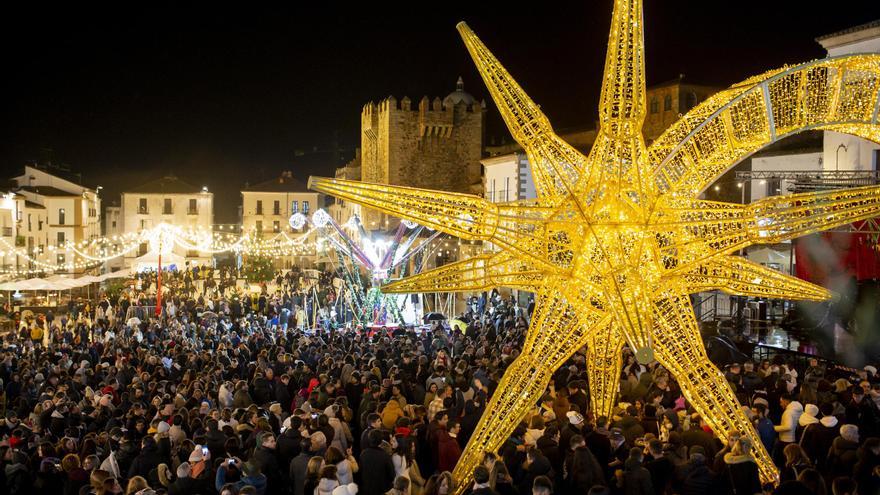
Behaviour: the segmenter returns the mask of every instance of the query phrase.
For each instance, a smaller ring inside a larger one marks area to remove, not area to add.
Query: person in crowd
[[[508,366],[515,360],[528,332],[529,312],[515,301],[495,293],[480,298],[459,316],[466,329],[449,328],[445,323],[362,328],[342,323],[352,311],[336,298],[334,280],[346,277],[339,271],[318,272],[317,279],[295,267],[246,289],[237,270],[188,267],[163,274],[163,301],[156,316],[156,272],[145,272],[114,294],[103,293],[34,318],[11,315],[18,331],[0,335],[0,493],[124,493],[123,487],[172,493],[322,495],[453,495],[457,490],[451,475]],[[575,353],[561,365],[529,411],[495,453],[486,453],[468,489],[488,495],[546,493],[575,494],[619,490],[624,493],[752,493],[758,486],[753,449],[743,435],[731,435],[725,448],[670,373],[658,363],[639,363],[627,347],[622,350],[621,389],[609,417],[595,414],[584,353]],[[856,371],[821,359],[801,364],[776,357],[756,365],[750,361],[725,369],[766,450],[776,453],[784,486],[868,493],[880,483],[880,438],[876,438],[880,382],[872,365]],[[396,480],[410,480],[406,490]]]

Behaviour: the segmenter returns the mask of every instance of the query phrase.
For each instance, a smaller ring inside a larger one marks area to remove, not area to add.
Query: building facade
[[[322,195],[309,190],[303,182],[294,178],[292,172],[286,171],[276,178],[246,188],[241,191],[242,199],[242,231],[263,239],[288,238],[295,242],[303,242],[305,233],[310,228],[293,229],[289,224],[289,218],[298,212],[310,217],[316,210],[322,207]],[[278,267],[287,268],[295,264],[301,266],[313,266],[315,259],[314,249],[310,249],[307,253],[297,252],[291,248],[291,255],[274,258]]]
[[[97,189],[91,189],[75,182],[72,176],[62,177],[63,171],[27,164],[21,174],[12,179],[16,186],[15,194],[24,198],[23,212],[19,229],[23,237],[17,239],[17,246],[26,248],[30,265],[36,268],[58,267],[55,273],[80,274],[85,272],[84,265],[87,261],[74,252],[73,246],[98,238],[101,234],[101,200]]]
[[[857,137],[832,131],[824,131],[824,164],[825,170],[869,170],[876,171],[880,165],[880,144]],[[829,57],[862,53],[880,53],[880,19],[872,22],[822,36],[815,40],[826,50]]]
[[[208,191],[206,187],[197,187],[187,183],[174,176],[168,176],[143,184],[121,194],[121,234],[134,234],[151,230],[164,224],[203,236],[213,234],[213,194]],[[162,245],[162,254],[167,255],[165,263],[170,264],[191,262],[201,265],[212,263],[211,253],[187,248],[179,245],[170,246]],[[153,259],[157,253],[157,246],[151,246],[150,242],[144,241],[137,250],[128,253],[125,257],[125,265],[137,269],[146,268],[155,264]]]
[[[361,177],[362,181],[463,193],[480,194],[481,184],[480,160],[483,152],[483,133],[485,117],[484,103],[478,102],[463,89],[463,82],[459,79],[456,90],[443,99],[423,97],[415,109],[407,96],[399,101],[392,96],[376,104],[371,102],[364,106],[361,117]],[[364,210],[364,225],[368,230],[391,227],[388,220],[378,213]]]

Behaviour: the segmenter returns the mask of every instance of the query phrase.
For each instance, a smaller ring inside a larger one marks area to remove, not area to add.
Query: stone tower
[[[463,81],[459,78],[456,90],[443,99],[423,97],[415,110],[408,96],[398,100],[391,96],[377,103],[370,102],[363,107],[361,140],[362,154],[362,181],[475,194],[481,194],[480,160],[482,156],[485,113],[485,102],[478,102],[463,89]],[[369,230],[385,228],[386,219],[380,213],[364,211],[363,225]]]

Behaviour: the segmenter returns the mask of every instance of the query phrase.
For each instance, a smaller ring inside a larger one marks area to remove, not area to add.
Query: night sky
[[[590,124],[594,119],[612,0],[572,2],[536,2],[529,10],[515,10],[514,3],[417,2],[406,8],[367,2],[357,8],[330,1],[290,10],[219,10],[215,5],[188,11],[176,8],[123,12],[49,9],[5,13],[0,24],[4,71],[0,159],[6,176],[29,160],[44,160],[50,148],[52,159],[82,173],[86,186],[104,185],[104,200],[117,199],[122,188],[172,172],[195,185],[208,185],[215,194],[217,222],[234,222],[240,186],[270,178],[289,168],[303,180],[310,174],[328,175],[341,163],[329,155],[297,156],[301,151],[341,149],[346,160],[359,144],[360,110],[364,103],[391,95],[417,99],[448,94],[461,74],[467,90],[479,98],[489,97],[454,27],[465,19],[549,116],[557,129]],[[767,69],[825,56],[817,36],[880,18],[880,2],[843,0],[823,4],[840,10],[817,10],[800,1],[733,2],[647,0],[645,10],[648,84],[665,81],[683,73],[692,82],[727,85]],[[492,106],[487,136],[502,137],[505,133]]]

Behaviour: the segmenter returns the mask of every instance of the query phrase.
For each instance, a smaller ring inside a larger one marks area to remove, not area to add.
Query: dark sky
[[[480,98],[488,96],[454,27],[465,19],[550,117],[557,129],[591,123],[595,112],[612,0],[570,2],[535,2],[532,8],[517,10],[514,2],[416,2],[405,8],[367,1],[355,8],[336,2],[315,2],[288,10],[219,10],[215,5],[186,11],[175,8],[117,12],[108,9],[64,11],[46,7],[31,11],[5,12],[0,25],[3,97],[0,134],[0,162],[9,172],[29,160],[40,160],[50,148],[55,161],[82,173],[85,184],[105,186],[105,199],[113,199],[126,186],[173,172],[196,185],[208,185],[216,194],[217,221],[233,221],[241,185],[267,179],[288,168],[303,178],[310,174],[331,174],[336,162],[327,155],[320,159],[296,158],[297,150],[344,148],[348,158],[359,143],[360,109],[364,103],[391,95],[418,100],[422,95],[443,96],[453,89],[457,76],[463,75],[467,90]],[[662,82],[684,72],[691,81],[728,85],[760,71],[824,56],[814,37],[880,17],[878,1],[831,1],[822,12],[801,1],[729,2],[647,0],[645,9],[648,83]],[[496,111],[492,108],[488,136],[503,135]]]

